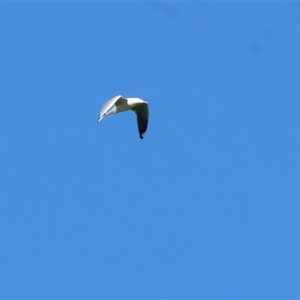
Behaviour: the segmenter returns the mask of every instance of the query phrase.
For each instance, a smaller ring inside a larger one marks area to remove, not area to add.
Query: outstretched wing
[[[141,139],[143,139],[147,129],[148,123],[149,113],[148,104],[146,103],[141,103],[136,106],[134,111],[137,115],[137,120],[139,135]]]
[[[126,101],[127,100],[123,99],[121,95],[117,95],[119,96],[116,96],[111,99],[104,104],[99,114],[98,119],[97,121],[100,122],[107,112],[115,105],[119,105]]]

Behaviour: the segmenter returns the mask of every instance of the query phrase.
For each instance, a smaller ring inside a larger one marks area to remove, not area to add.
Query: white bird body
[[[99,114],[98,119],[98,123],[102,120],[104,116],[110,116],[125,111],[130,110],[136,113],[139,133],[141,139],[143,139],[145,133],[147,128],[149,114],[148,103],[140,98],[125,98],[120,95],[118,95],[105,103]]]

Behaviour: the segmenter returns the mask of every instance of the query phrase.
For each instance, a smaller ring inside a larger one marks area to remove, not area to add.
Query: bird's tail
[[[105,116],[110,116],[117,113],[123,111],[121,110],[122,111],[117,111],[117,109],[115,108],[113,109],[112,109],[108,111],[105,111],[107,112],[101,114],[101,112],[98,117],[97,122],[100,122],[103,118]]]
[[[103,119],[104,115],[99,115],[97,121],[98,122],[99,122]]]

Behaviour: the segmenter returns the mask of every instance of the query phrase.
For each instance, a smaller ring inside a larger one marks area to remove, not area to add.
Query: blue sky
[[[300,83],[300,4],[295,2],[274,3],[202,2],[180,3],[176,2],[82,3],[1,2],[0,7],[0,95],[1,99],[0,196],[0,298],[300,298],[300,203],[300,137]],[[97,125],[97,116],[104,102],[118,94],[128,97],[140,97],[149,102],[150,112],[149,127],[144,140],[139,139],[135,117],[131,112],[105,118]]]

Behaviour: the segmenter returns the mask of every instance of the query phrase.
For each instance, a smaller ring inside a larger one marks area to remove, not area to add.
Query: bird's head
[[[128,104],[131,105],[144,104],[148,104],[147,102],[140,98],[127,98],[128,100]]]

